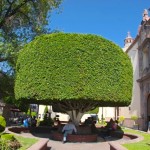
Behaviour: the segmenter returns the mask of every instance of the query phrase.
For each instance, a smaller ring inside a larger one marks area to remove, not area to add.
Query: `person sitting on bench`
[[[72,122],[72,120],[68,120],[70,121],[64,126],[62,130],[63,136],[63,143],[65,143],[67,139],[67,136],[68,134],[77,133],[77,130],[75,126]]]

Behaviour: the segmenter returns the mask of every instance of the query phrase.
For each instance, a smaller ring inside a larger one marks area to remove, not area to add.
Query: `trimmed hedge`
[[[17,100],[23,100],[24,102],[31,103],[49,104],[50,100],[52,102],[56,100],[60,101],[67,100],[83,100],[87,101],[90,100],[97,101],[99,106],[126,106],[130,104],[132,92],[132,66],[129,57],[123,52],[121,48],[112,42],[100,36],[88,34],[58,33],[53,33],[55,34],[43,35],[38,37],[34,40],[28,44],[20,51],[17,63],[17,75],[15,83],[15,96]]]

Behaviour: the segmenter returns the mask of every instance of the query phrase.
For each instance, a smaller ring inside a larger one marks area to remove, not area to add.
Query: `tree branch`
[[[0,23],[0,28],[2,28],[8,18],[14,15],[18,12],[20,8],[24,6],[24,5],[30,1],[33,1],[31,0],[24,0],[20,5],[16,6],[17,7],[12,10],[12,6],[15,1],[15,0],[11,3],[10,4],[10,5],[8,9],[7,10],[6,15],[5,13],[4,17]]]
[[[29,16],[24,13],[23,12],[19,10],[18,12],[22,14],[26,17],[29,22],[30,22]]]
[[[4,16],[4,17],[0,23],[0,28],[3,26],[7,19],[8,14],[11,12],[12,6],[15,2],[17,0],[15,0],[11,2],[8,0],[7,1],[9,5],[10,5],[7,10],[5,15]]]
[[[7,61],[9,59],[5,58],[1,58],[0,56],[0,62]]]

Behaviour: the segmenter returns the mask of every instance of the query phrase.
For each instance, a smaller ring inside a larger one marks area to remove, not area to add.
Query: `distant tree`
[[[48,106],[45,106],[44,113],[44,114],[48,113]]]
[[[48,22],[49,17],[50,19],[50,13],[53,9],[58,8],[62,1],[63,0],[45,0],[47,1],[39,0],[1,0],[0,3],[0,62],[9,60],[10,62],[14,62],[15,58],[14,57],[20,48],[20,46],[27,42],[31,40],[36,36],[41,34],[42,33],[47,33],[48,31],[48,26],[47,28]]]
[[[3,62],[3,64],[7,64],[7,71],[5,66],[5,71],[3,71],[3,69],[0,70],[4,77],[4,74],[8,76],[7,80],[11,79],[10,80],[9,86],[5,86],[8,84],[3,84],[0,82],[0,91],[1,95],[4,95],[4,93],[12,96],[13,91],[13,87],[10,88],[10,85],[14,85],[12,83],[13,76],[15,71],[16,61],[18,53],[18,52],[22,47],[23,45],[31,40],[36,36],[45,33],[49,32],[49,28],[45,26],[49,25],[48,24],[48,20],[50,19],[50,14],[52,10],[58,8],[63,0],[49,0],[45,1],[41,0],[1,0],[0,3],[0,62]],[[13,97],[9,98],[9,102],[13,103],[12,98]],[[4,81],[1,77],[0,81]],[[8,90],[10,93],[8,94]],[[9,82],[8,80],[7,83]],[[8,88],[10,89],[5,89]],[[11,91],[9,90],[12,89]]]
[[[40,32],[41,34],[41,31],[45,30],[45,25],[49,24],[48,23],[48,18],[50,17],[50,13],[53,9],[58,8],[62,1],[63,0],[45,0],[47,1],[39,0],[1,0],[0,3],[0,27],[2,35],[4,35],[5,36],[3,37],[10,36],[10,38],[15,35],[18,37],[20,35],[21,38],[23,33],[26,31],[27,35],[28,35]],[[16,30],[18,31],[20,32],[16,32]]]
[[[48,105],[53,104],[53,110],[69,114],[74,123],[78,124],[83,114],[88,111],[100,106],[127,106],[130,104],[132,92],[132,67],[131,62],[127,54],[124,53],[121,48],[112,42],[102,37],[88,34],[73,34],[57,33],[53,34],[40,36],[27,45],[20,51],[17,63],[17,73],[15,85],[15,96],[17,100],[26,103],[35,103]]]
[[[12,105],[11,101],[12,103],[12,99],[14,99],[14,78],[11,76],[9,76],[0,71],[0,99],[2,99],[3,97],[4,101],[5,102],[6,102],[10,104],[11,103]]]

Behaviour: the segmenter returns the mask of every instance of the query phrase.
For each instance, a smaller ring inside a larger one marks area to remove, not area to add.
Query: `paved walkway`
[[[32,135],[31,133],[21,133],[22,136],[30,138],[48,138],[49,140],[48,144],[49,150],[93,150],[91,149],[96,150],[110,150],[110,147],[108,142],[111,141],[117,140],[113,138],[114,139],[109,138],[105,141],[101,138],[99,136],[98,141],[99,142],[83,143],[85,142],[81,143],[73,143],[69,142],[64,144],[60,141],[55,141],[50,139],[50,134],[42,133],[44,134],[39,133],[41,134],[36,134]],[[116,141],[120,142],[119,141],[129,140],[129,138],[125,137]],[[5,132],[9,132],[8,130]]]
[[[67,143],[63,144],[62,142],[58,141],[51,141],[51,139],[48,143],[48,146],[51,147],[50,150],[110,150],[110,146],[109,146],[108,142],[104,142],[88,143]]]
[[[116,141],[120,142],[121,141],[126,141],[131,139],[127,137],[124,137],[124,138],[117,140],[119,139],[109,138],[105,140],[107,141],[105,141],[101,138],[99,136],[98,141],[99,142],[83,143],[85,142],[81,143],[73,143],[69,142],[64,144],[60,141],[55,141],[50,139],[50,135],[45,133],[43,134],[36,134],[32,135],[31,133],[22,133],[22,136],[36,138],[34,137],[41,138],[48,138],[49,140],[48,144],[49,150],[93,150],[91,149],[96,150],[110,150],[110,147],[108,142],[112,141]]]
[[[64,144],[60,141],[55,141],[50,139],[49,137],[51,136],[48,134],[39,134],[33,135],[29,133],[22,133],[22,136],[33,138],[33,137],[36,138],[34,137],[43,138],[49,138],[48,146],[49,148],[49,150],[93,150],[91,149],[96,150],[110,150],[110,147],[107,141],[102,140],[104,139],[98,138],[98,142],[84,143],[85,142],[81,143],[73,143],[69,142]]]

